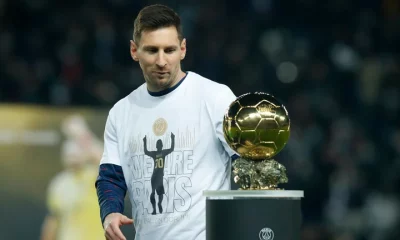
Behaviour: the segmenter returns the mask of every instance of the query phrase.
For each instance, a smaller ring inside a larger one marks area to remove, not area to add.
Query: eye
[[[172,53],[176,51],[176,49],[174,48],[167,48],[165,51],[165,53]]]
[[[145,49],[145,51],[151,54],[154,54],[158,52],[158,49],[156,48],[149,48]]]

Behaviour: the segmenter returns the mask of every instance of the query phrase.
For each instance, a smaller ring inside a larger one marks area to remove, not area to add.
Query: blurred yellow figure
[[[71,119],[67,119],[64,123],[63,130],[67,136],[67,140],[63,144],[61,152],[64,166],[64,170],[56,175],[49,184],[47,200],[48,213],[43,225],[41,240],[104,240],[104,232],[102,225],[98,219],[100,211],[94,185],[98,172],[98,162],[100,158],[98,154],[101,154],[101,146],[97,140],[91,137],[87,139],[88,133],[87,129],[80,129],[80,134],[73,136],[68,136],[65,127],[70,123],[74,130],[78,129],[78,123],[82,127],[81,123],[74,121],[71,123]],[[82,142],[84,137],[86,144]]]

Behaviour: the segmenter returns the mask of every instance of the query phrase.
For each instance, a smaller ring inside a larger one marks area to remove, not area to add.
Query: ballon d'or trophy
[[[290,121],[288,113],[283,104],[270,94],[260,92],[244,94],[231,103],[223,119],[223,130],[226,141],[233,150],[241,156],[232,163],[233,179],[242,191],[233,190],[207,190],[203,193],[206,198],[206,240],[238,240],[249,239],[272,240],[300,240],[302,219],[301,208],[301,200],[304,196],[304,191],[279,189],[279,184],[288,183],[286,168],[273,158],[285,147],[290,135]]]
[[[290,136],[290,121],[288,113],[283,104],[278,101],[275,97],[270,94],[259,92],[242,95],[232,102],[224,117],[223,128],[225,138],[230,147],[241,156],[233,162],[233,180],[239,185],[242,190],[277,190],[279,184],[288,182],[285,167],[273,159],[285,146]]]

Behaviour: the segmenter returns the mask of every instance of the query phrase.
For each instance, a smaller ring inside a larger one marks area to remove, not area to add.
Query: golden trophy
[[[273,159],[285,146],[290,136],[290,121],[288,113],[284,105],[278,101],[275,97],[269,94],[260,92],[249,93],[239,96],[229,107],[224,117],[223,128],[225,138],[230,147],[241,156],[233,162],[233,179],[239,185],[242,190],[278,190],[278,184],[287,183],[286,169],[284,166]]]
[[[207,190],[203,193],[206,198],[206,240],[236,240],[249,239],[272,240],[301,240],[301,200],[304,196],[304,191],[279,189],[278,185],[288,182],[285,167],[273,159],[285,146],[290,136],[290,120],[286,108],[272,95],[260,92],[244,94],[231,103],[223,119],[223,129],[226,140],[230,147],[241,156],[233,162],[233,178],[243,191],[233,190]]]

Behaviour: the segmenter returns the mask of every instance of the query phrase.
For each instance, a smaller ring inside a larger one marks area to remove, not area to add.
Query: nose
[[[163,68],[161,67],[165,67],[167,63],[165,55],[162,51],[160,51],[157,56],[156,62],[157,66]]]

